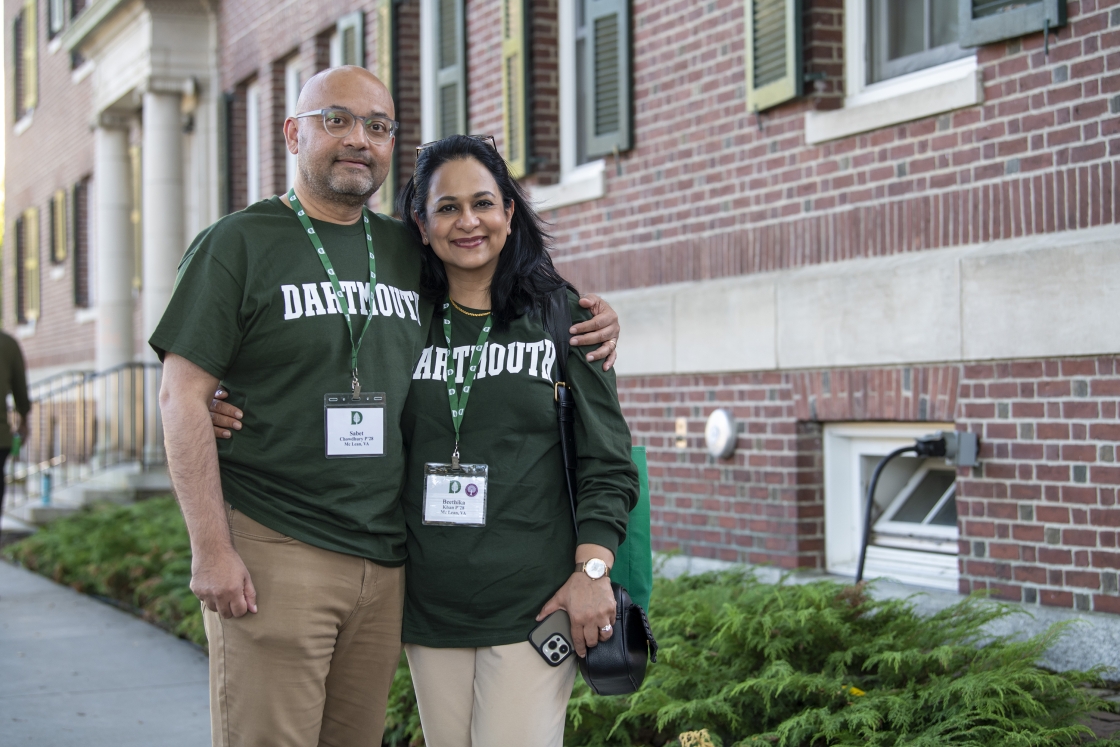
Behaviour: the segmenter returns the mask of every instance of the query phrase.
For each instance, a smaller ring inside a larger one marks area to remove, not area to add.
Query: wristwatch
[[[609,573],[610,569],[603,560],[597,558],[593,558],[584,562],[576,564],[575,572],[584,572],[590,578],[594,580],[601,579]]]

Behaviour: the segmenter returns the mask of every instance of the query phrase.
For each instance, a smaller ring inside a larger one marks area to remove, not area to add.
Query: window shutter
[[[54,193],[51,204],[51,261],[57,264],[65,261],[67,257],[68,242],[66,192],[63,190],[59,190]]]
[[[86,308],[90,307],[89,280],[88,243],[88,178],[78,182],[73,186],[71,194],[71,221],[72,235],[71,244],[73,260],[74,300],[75,307]]]
[[[25,294],[24,315],[25,321],[34,321],[39,317],[40,307],[39,248],[39,213],[37,208],[28,208],[24,213],[25,250],[23,261],[23,266],[25,278]]]
[[[1066,24],[1066,0],[966,0],[959,0],[959,22],[960,46],[967,48],[1022,36],[1049,28],[1054,29]]]
[[[385,85],[396,100],[397,94],[395,79],[396,32],[397,28],[396,7],[394,0],[378,0],[375,9],[377,25],[376,36],[376,74]],[[396,191],[398,168],[397,148],[394,148],[388,175],[379,191],[379,212],[388,215],[393,215],[395,208]]]
[[[502,81],[503,103],[503,129],[506,159],[513,177],[518,178],[528,173],[528,158],[529,136],[527,109],[529,35],[525,0],[502,0]]]
[[[631,79],[630,0],[584,0],[588,39],[584,45],[586,79],[581,82],[581,95],[585,96],[585,127],[588,158],[596,158],[613,152],[629,150],[632,146],[631,117]]]
[[[803,83],[801,43],[801,0],[746,0],[746,47],[747,107],[750,112],[762,111],[803,95]]]
[[[340,54],[340,65],[353,65],[365,68],[364,30],[364,17],[362,11],[355,11],[339,18],[336,29],[339,36]]]
[[[464,0],[435,0],[437,7],[437,79],[436,83],[437,93],[437,132],[439,140],[454,134],[467,134],[466,104]]]
[[[35,0],[29,0],[24,6],[22,30],[23,34],[23,108],[25,112],[33,109],[37,104],[37,31],[36,4]]]

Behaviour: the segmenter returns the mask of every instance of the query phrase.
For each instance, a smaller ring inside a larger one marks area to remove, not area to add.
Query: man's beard
[[[314,172],[304,158],[298,159],[297,163],[305,184],[318,198],[325,201],[349,207],[363,206],[383,183],[387,173],[378,173],[378,164],[374,161],[369,161],[374,170],[365,173],[337,174],[333,168],[338,159],[354,160],[363,162],[369,160],[369,156],[343,153],[337,156],[323,169]]]

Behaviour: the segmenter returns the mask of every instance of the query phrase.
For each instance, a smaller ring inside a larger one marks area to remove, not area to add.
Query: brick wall
[[[93,172],[93,137],[88,116],[91,104],[91,77],[74,83],[70,54],[60,47],[52,51],[47,35],[47,7],[40,3],[37,14],[38,58],[38,103],[24,132],[15,135],[11,90],[6,90],[5,125],[5,167],[4,245],[2,268],[2,320],[4,329],[10,333],[17,328],[16,305],[15,219],[29,206],[39,209],[40,318],[32,333],[19,339],[29,368],[86,364],[93,360],[95,332],[92,322],[76,324],[74,253],[71,249],[65,263],[54,265],[50,257],[50,200],[57,189],[66,190],[69,202],[72,187]],[[24,3],[13,0],[4,0],[6,80],[12,81],[11,28]]]
[[[761,131],[744,104],[744,4],[739,0],[719,0],[701,5],[687,1],[639,0],[633,4],[635,148],[622,156],[621,177],[608,157],[606,197],[555,211],[546,216],[555,226],[558,265],[578,286],[605,290],[766,271],[851,258],[929,249],[1117,222],[1120,209],[1120,17],[1118,0],[1069,2],[1069,23],[1052,35],[1049,55],[1044,55],[1042,33],[980,48],[985,104],[820,145],[804,143],[804,112],[835,105],[841,67],[841,0],[809,0],[807,16],[808,71],[826,73],[826,80],[807,85],[809,97],[763,113]]]
[[[958,470],[961,592],[989,588],[997,597],[1019,601],[1120,613],[1117,573],[1120,568],[1120,506],[1116,505],[1120,473],[1120,357],[1056,360],[662,377],[627,377],[619,380],[620,401],[636,442],[649,449],[654,548],[737,562],[766,563],[785,568],[824,568],[822,426],[829,422],[874,421],[912,422],[950,421],[981,436],[981,467]],[[704,450],[703,429],[707,416],[718,407],[730,409],[741,428],[737,450],[729,460],[713,460]],[[680,449],[675,432],[675,419],[686,418],[688,437]]]
[[[963,531],[960,547],[963,592],[988,587],[1000,598],[1120,613],[1117,578],[1120,567],[1120,506],[1116,505],[1120,473],[1117,449],[1120,444],[1120,357],[973,364],[962,367],[959,426],[982,435],[981,467],[963,471],[959,481],[958,508]]]

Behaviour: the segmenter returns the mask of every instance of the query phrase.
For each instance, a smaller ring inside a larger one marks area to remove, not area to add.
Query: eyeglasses
[[[469,135],[470,138],[488,144],[497,152],[496,141],[494,135]],[[428,142],[417,147],[416,152],[417,158],[423,149],[427,148],[448,139],[443,137],[442,139]]]
[[[374,144],[383,144],[388,142],[397,132],[399,125],[397,121],[382,117],[361,118],[344,109],[332,108],[324,108],[294,115],[296,119],[321,115],[324,129],[329,134],[337,138],[343,138],[350,134],[357,122],[361,121],[367,139]]]

